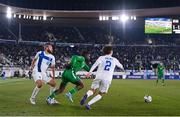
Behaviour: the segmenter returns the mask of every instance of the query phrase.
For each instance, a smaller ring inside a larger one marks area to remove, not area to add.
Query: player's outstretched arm
[[[84,70],[86,70],[88,73],[90,71],[90,67],[86,64],[85,63]]]
[[[30,71],[32,71],[35,65],[36,60],[34,59],[33,59],[30,67]]]
[[[52,77],[54,80],[55,78],[55,59],[54,57],[51,65]]]
[[[70,64],[72,67],[75,66],[77,59],[77,57],[76,56],[72,56],[71,61],[70,59]]]
[[[123,66],[116,58],[116,63],[117,67],[121,69],[121,71],[122,69],[124,73],[125,71]]]
[[[52,67],[51,65],[52,77],[54,80],[55,78],[55,65],[53,65]]]
[[[30,70],[31,71],[32,71],[35,65],[35,61],[36,62],[38,58],[40,53],[42,52],[40,51],[38,52],[37,53],[33,59],[31,63]]]
[[[90,76],[95,69],[101,62],[101,58],[100,56],[92,66],[90,70],[87,74],[86,77],[90,77]]]

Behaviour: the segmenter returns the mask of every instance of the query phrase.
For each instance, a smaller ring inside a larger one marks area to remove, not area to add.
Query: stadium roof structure
[[[62,21],[63,19],[70,22],[70,23],[78,21],[82,23],[83,22],[88,22],[88,20],[91,21],[99,19],[100,14],[101,15],[108,16],[113,16],[117,15],[126,14],[130,16],[133,15],[140,18],[149,17],[175,16],[180,15],[180,7],[174,7],[160,8],[156,8],[138,9],[120,10],[47,10],[37,9],[23,8],[19,7],[11,6],[4,4],[0,3],[0,13],[1,15],[6,14],[7,10],[7,7],[11,7],[12,10],[12,14],[18,14],[34,16],[41,16],[46,15],[47,17],[51,17],[55,18],[55,22],[57,22],[60,20]],[[17,20],[22,20],[20,19],[19,19]],[[62,22],[61,23],[62,25]]]
[[[74,17],[79,18],[97,18],[101,15],[110,16],[119,15],[121,14],[134,15],[138,17],[144,17],[161,16],[178,15],[180,15],[180,7],[174,7],[160,8],[156,8],[140,9],[122,10],[82,10],[84,11],[80,10],[50,10],[34,9],[24,8],[11,6],[7,5],[3,4],[0,3],[0,8],[1,14],[6,13],[7,9],[8,6],[11,7],[12,11],[12,13],[22,14],[33,15],[41,15],[46,14],[47,16],[58,17],[66,17],[73,18]]]

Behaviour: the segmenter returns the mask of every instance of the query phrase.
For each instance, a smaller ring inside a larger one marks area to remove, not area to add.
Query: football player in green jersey
[[[165,77],[164,72],[165,74],[165,68],[163,64],[164,63],[159,63],[157,67],[157,77],[156,84],[158,84],[158,81],[161,80],[162,80],[162,85],[165,86]]]
[[[62,74],[62,81],[60,85],[59,89],[58,89],[51,94],[46,100],[48,104],[54,104],[53,101],[54,103],[53,99],[54,101],[55,96],[63,92],[68,82],[69,82],[76,85],[75,87],[71,89],[67,94],[66,92],[66,96],[72,103],[73,101],[72,97],[73,95],[74,94],[80,90],[84,87],[84,85],[80,78],[76,74],[77,72],[83,69],[87,71],[91,70],[90,69],[90,68],[87,64],[87,62],[89,58],[89,53],[87,51],[83,51],[80,56],[78,55],[76,55],[72,56],[70,63],[66,65],[66,67]]]

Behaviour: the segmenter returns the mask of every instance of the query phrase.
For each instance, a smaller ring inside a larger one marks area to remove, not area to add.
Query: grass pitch
[[[147,33],[152,34],[171,34],[172,32],[172,27],[167,27],[169,28],[157,26],[150,25],[146,25],[145,28],[145,33],[149,34]]]
[[[47,105],[45,101],[46,96],[49,94],[49,90],[48,86],[44,86],[40,92],[37,98],[37,105],[34,106],[29,103],[29,98],[34,87],[34,83],[33,80],[23,79],[9,79],[5,81],[0,80],[0,115],[3,116],[7,115],[11,116],[16,115],[22,116],[31,115],[53,115],[51,116],[60,115],[80,116],[87,115],[85,116],[100,115],[158,115],[180,115],[180,110],[179,112],[180,106],[180,81],[176,80],[170,80],[166,81],[167,86],[160,86],[162,85],[156,86],[155,81],[151,80],[113,80],[112,84],[107,95],[104,96],[103,99],[98,102],[92,106],[92,110],[87,110],[82,106],[79,105],[79,102],[84,93],[88,90],[91,84],[92,79],[84,80],[85,88],[74,96],[74,103],[70,103],[64,95],[58,95],[57,100],[61,102],[61,105],[57,105],[51,106]],[[153,99],[152,103],[144,103],[143,98],[145,94],[151,95]],[[74,85],[68,84],[67,90],[65,92]],[[57,80],[58,85],[61,80]]]

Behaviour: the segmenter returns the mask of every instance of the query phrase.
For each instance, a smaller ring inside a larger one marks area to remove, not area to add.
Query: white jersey
[[[98,68],[96,74],[96,78],[94,79],[103,79],[108,81],[112,81],[113,75],[114,70],[116,66],[122,69],[124,69],[122,64],[115,58],[109,55],[104,55],[106,56],[100,56],[93,65],[90,70],[90,72],[94,72],[93,71],[97,66]]]
[[[55,57],[51,54],[46,54],[45,51],[40,51],[36,54],[35,59],[37,59],[35,63],[35,67],[34,67],[33,71],[41,72],[45,73],[47,71],[48,67],[53,66],[55,66]]]

